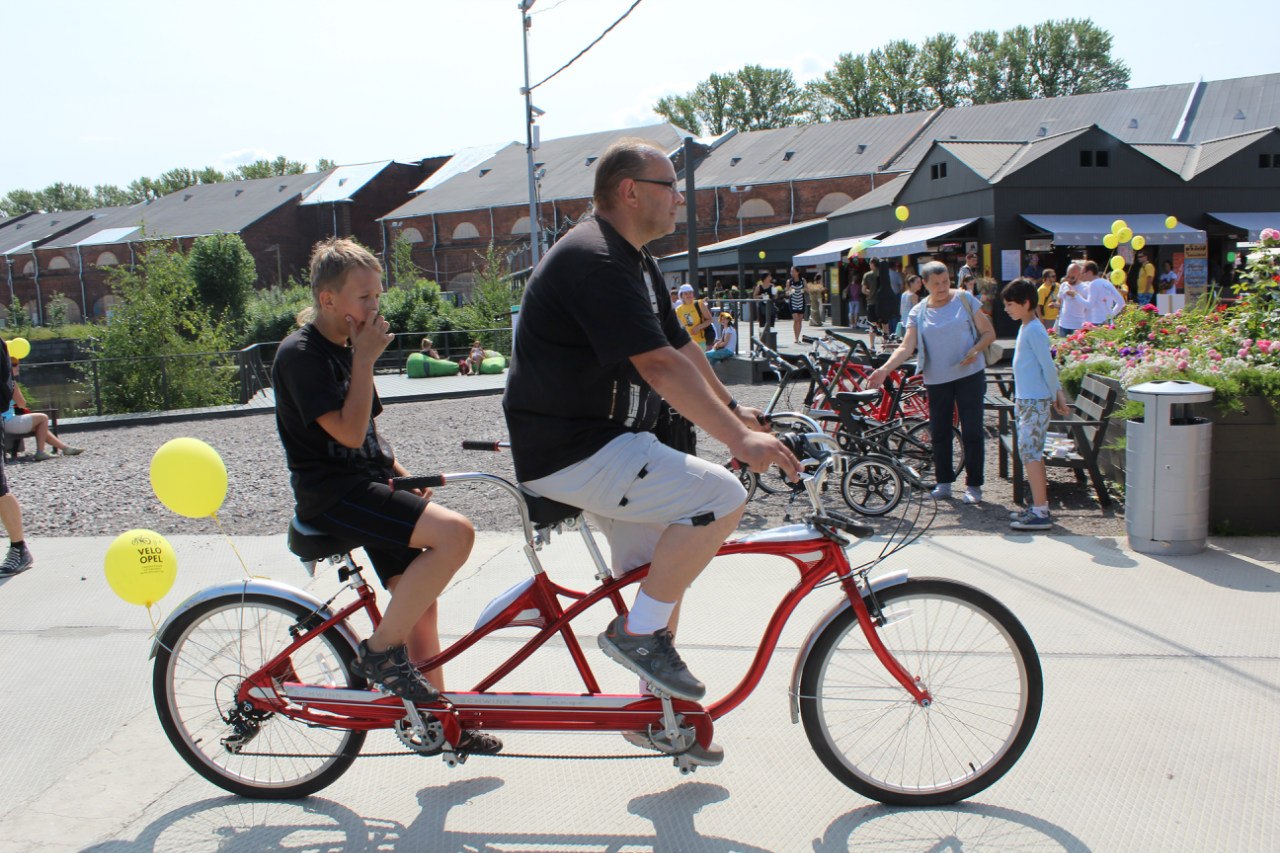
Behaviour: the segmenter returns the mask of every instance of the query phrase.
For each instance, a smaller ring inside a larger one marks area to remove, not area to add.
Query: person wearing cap
[[[713,365],[721,361],[731,358],[736,353],[737,339],[737,332],[733,322],[733,315],[729,312],[721,312],[719,316],[719,328],[716,341],[706,353],[707,358]]]
[[[688,333],[691,340],[705,349],[715,341],[715,332],[711,315],[701,300],[697,300],[695,291],[692,285],[685,283],[678,288],[678,301],[675,307],[677,317],[681,325]]]

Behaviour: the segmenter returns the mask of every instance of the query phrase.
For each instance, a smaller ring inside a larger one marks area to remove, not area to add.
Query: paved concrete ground
[[[683,778],[663,760],[590,762],[475,759],[452,771],[435,758],[367,758],[316,797],[289,803],[248,802],[225,794],[192,773],[168,745],[151,707],[147,615],[111,596],[101,573],[107,539],[37,539],[38,567],[1,584],[0,729],[0,851],[473,851],[544,850],[591,851],[1272,851],[1280,849],[1280,655],[1275,617],[1280,581],[1280,548],[1274,540],[1225,540],[1199,556],[1163,560],[1135,554],[1109,538],[931,537],[888,560],[884,567],[969,580],[1004,601],[1026,624],[1041,652],[1046,682],[1044,716],[1026,755],[1002,781],[963,805],[919,810],[889,809],[858,797],[827,774],[787,715],[786,683],[797,646],[835,592],[821,589],[793,618],[760,689],[717,727],[726,763]],[[767,611],[794,578],[789,566],[765,557],[717,561],[695,588],[687,605],[681,648],[713,694],[724,692],[747,666]],[[513,536],[486,534],[444,600],[444,632],[454,636],[467,628],[487,601],[527,572]],[[181,570],[166,611],[196,589],[242,575],[228,541],[214,537],[174,537]],[[331,571],[311,582],[286,552],[281,537],[236,538],[250,571],[325,593],[336,584]],[[507,735],[510,752],[629,753],[617,736]],[[576,539],[559,539],[542,554],[554,578],[581,588],[590,584]],[[549,648],[512,687],[563,688],[567,658]],[[597,669],[606,689],[629,690],[633,678],[600,656]],[[490,664],[512,645],[500,637],[478,648]],[[457,687],[479,666],[464,661],[449,672]],[[367,752],[391,747],[389,736],[370,737]]]

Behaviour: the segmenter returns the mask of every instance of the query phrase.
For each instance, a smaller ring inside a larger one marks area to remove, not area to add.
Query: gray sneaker
[[[624,613],[611,622],[607,630],[598,636],[598,644],[607,656],[646,679],[654,687],[675,697],[697,702],[705,696],[706,686],[691,674],[675,649],[671,632],[665,629],[646,635],[633,635],[624,630],[627,617]]]
[[[7,577],[19,574],[33,567],[35,558],[25,545],[19,548],[11,546],[4,560],[0,564],[0,577]]]
[[[689,749],[679,754],[688,758],[691,763],[700,766],[717,766],[723,762],[724,756],[723,749],[714,742],[706,748],[695,742]],[[666,753],[666,750],[660,749],[645,732],[622,732],[624,740],[633,745],[640,748]]]
[[[427,704],[437,702],[440,693],[409,659],[406,646],[400,645],[378,653],[368,648],[367,641],[362,641],[358,648],[358,656],[351,666],[351,672],[381,686],[387,691],[415,704]]]
[[[84,453],[84,449],[82,448],[67,446],[69,447],[64,448],[62,452],[64,456],[75,456]]]
[[[1018,517],[1010,522],[1010,527],[1016,530],[1035,531],[1050,530],[1053,525],[1051,518],[1048,514],[1041,516],[1029,508]]]

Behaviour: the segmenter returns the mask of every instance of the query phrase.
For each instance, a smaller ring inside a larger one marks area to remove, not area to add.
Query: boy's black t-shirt
[[[653,430],[661,402],[628,358],[669,345],[679,349],[691,340],[674,313],[659,270],[650,257],[634,248],[608,223],[595,217],[577,225],[548,252],[532,275],[522,300],[510,371],[503,400],[516,474],[523,481],[544,477],[588,457],[621,433]]]
[[[373,480],[385,481],[393,475],[394,454],[390,446],[377,433],[374,418],[383,410],[375,389],[373,396],[371,415],[364,442],[360,448],[348,448],[329,435],[316,421],[321,415],[342,409],[349,388],[352,366],[352,352],[349,347],[336,345],[324,337],[311,323],[290,334],[279,347],[272,368],[277,427],[284,449],[297,505],[296,514],[303,519],[313,518],[336,504],[350,489]]]

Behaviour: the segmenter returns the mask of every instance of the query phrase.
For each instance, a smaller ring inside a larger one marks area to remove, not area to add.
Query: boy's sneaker
[[[671,632],[665,629],[646,635],[632,635],[625,630],[627,615],[623,613],[611,622],[607,630],[598,636],[598,645],[609,657],[644,678],[657,688],[675,697],[697,702],[705,696],[706,686],[691,674],[675,649]]]
[[[0,564],[0,577],[9,577],[23,572],[31,568],[34,564],[34,557],[28,548],[24,545],[20,547],[10,547],[4,560]]]
[[[61,451],[64,456],[74,456],[82,454],[85,450],[82,448],[72,447],[68,446]]]
[[[695,741],[689,749],[680,754],[688,758],[691,763],[700,766],[716,766],[722,763],[724,758],[724,753],[722,748],[714,742],[705,748]],[[629,743],[640,748],[662,752],[646,733],[629,731],[622,733],[623,738]]]
[[[931,495],[935,500],[952,499],[952,487],[950,483],[938,483],[931,491]]]
[[[43,451],[38,451],[32,455],[32,460],[37,462],[41,461],[45,461],[52,458],[51,454]]]
[[[1041,515],[1029,508],[1010,522],[1010,527],[1017,530],[1037,531],[1051,529],[1053,525],[1049,514]]]
[[[502,741],[494,735],[478,730],[463,730],[455,751],[469,755],[490,755],[500,753],[503,747]]]
[[[969,505],[976,505],[981,503],[982,499],[982,495],[981,488],[971,486],[966,488],[962,498],[963,503]]]
[[[358,654],[351,667],[353,673],[381,686],[389,692],[415,704],[428,704],[439,700],[439,692],[416,667],[408,657],[407,649],[404,645],[393,647],[381,652],[375,652],[369,649],[366,641],[361,641]]]

